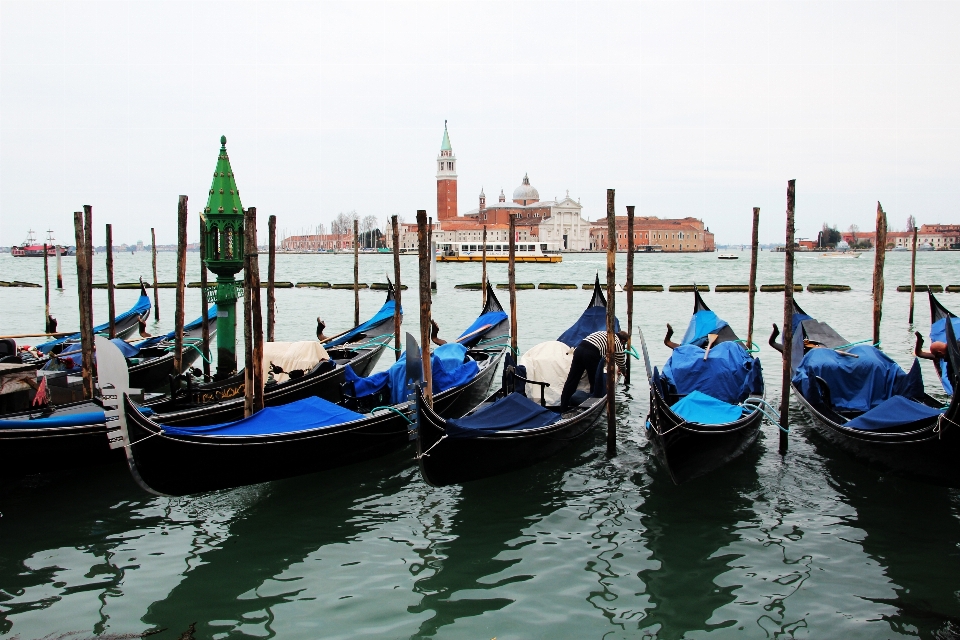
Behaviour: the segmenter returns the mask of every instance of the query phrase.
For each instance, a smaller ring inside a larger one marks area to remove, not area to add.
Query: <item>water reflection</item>
[[[639,576],[645,584],[652,608],[643,623],[644,630],[665,638],[680,638],[693,631],[709,631],[736,626],[737,620],[717,615],[723,607],[735,601],[739,584],[722,584],[717,578],[731,569],[743,555],[727,549],[741,538],[741,523],[755,519],[752,500],[747,496],[758,489],[757,467],[762,447],[754,446],[739,459],[706,476],[678,487],[673,484],[666,473],[651,461],[649,469],[649,482],[640,488],[644,498],[641,519],[646,528],[643,538],[654,562],[650,568],[641,570]]]
[[[144,621],[158,627],[182,629],[196,621],[199,635],[236,632],[261,637],[275,637],[274,620],[278,605],[296,600],[308,587],[301,583],[303,573],[288,577],[283,574],[321,548],[354,540],[361,534],[382,524],[374,509],[367,508],[371,502],[389,501],[408,484],[410,463],[408,453],[378,459],[376,467],[367,464],[353,465],[338,470],[268,484],[269,497],[248,508],[231,522],[224,539],[198,556],[199,562],[184,573],[181,583],[167,595],[149,606]]]
[[[536,576],[510,570],[522,561],[519,550],[538,542],[533,526],[565,503],[564,476],[572,468],[596,455],[596,440],[588,435],[557,456],[539,465],[456,487],[429,489],[419,518],[428,547],[420,550],[421,564],[410,569],[421,576],[414,583],[414,592],[421,595],[419,603],[408,608],[409,613],[429,615],[420,625],[414,637],[430,637],[443,634],[442,629],[465,619],[501,610],[514,602],[514,598],[502,595],[510,585],[528,582]]]
[[[960,552],[956,546],[960,536],[958,513],[960,494],[957,490],[933,486],[883,473],[843,456],[826,459],[825,465],[830,484],[856,512],[844,522],[853,532],[850,537],[859,537],[864,552],[879,564],[895,596],[887,598],[866,598],[872,602],[890,607],[881,607],[881,615],[893,632],[924,637],[960,637]]]

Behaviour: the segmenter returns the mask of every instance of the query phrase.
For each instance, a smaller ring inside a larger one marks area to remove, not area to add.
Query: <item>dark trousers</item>
[[[584,372],[588,373],[588,382],[592,385],[599,365],[602,359],[602,355],[597,347],[583,340],[576,348],[573,355],[572,365],[561,394],[561,409],[566,410],[571,398],[575,393]]]

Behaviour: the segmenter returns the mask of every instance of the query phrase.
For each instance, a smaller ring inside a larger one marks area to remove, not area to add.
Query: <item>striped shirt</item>
[[[607,331],[599,331],[588,335],[584,338],[584,342],[587,342],[594,346],[600,351],[601,355],[605,358],[607,353]],[[619,337],[614,334],[614,356],[618,367],[622,369],[626,367],[626,355]]]

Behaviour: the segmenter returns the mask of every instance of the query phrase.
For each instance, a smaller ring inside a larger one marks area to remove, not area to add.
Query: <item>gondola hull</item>
[[[35,428],[4,428],[0,420],[0,477],[18,477],[31,474],[86,467],[109,462],[120,462],[123,458],[123,451],[109,450],[106,439],[106,427],[104,423],[89,425]],[[102,407],[94,401],[82,401],[58,407],[57,415],[102,411]],[[38,415],[37,411],[27,413],[6,415],[6,419],[29,419],[30,415]]]
[[[670,409],[669,404],[651,385],[650,402],[651,410],[645,430],[659,462],[667,471],[674,483],[679,485],[710,472],[741,456],[756,440],[759,434],[763,417],[760,411],[755,411],[738,421],[725,425],[708,425],[686,422]]]
[[[156,424],[143,417],[128,397],[125,404],[130,442],[128,461],[135,478],[145,488],[156,493],[174,496],[193,494],[281,479],[330,469],[386,454],[407,445],[411,440],[410,422],[407,418],[391,411],[383,412],[359,421],[322,429],[269,436],[225,437],[197,436],[192,437],[170,436],[157,430]]]
[[[895,433],[864,431],[844,427],[823,414],[794,387],[794,393],[803,408],[811,417],[814,430],[826,440],[845,452],[867,463],[876,465],[880,468],[941,485],[956,487],[960,486],[960,429],[957,425],[958,419],[958,402],[955,397],[943,418],[911,432]]]
[[[471,481],[508,472],[535,464],[555,454],[589,431],[604,413],[605,398],[590,398],[582,403],[576,415],[544,428],[514,432],[500,432],[486,436],[463,438],[446,437],[445,421],[437,412],[426,406],[422,394],[418,394],[418,410],[419,464],[422,476],[432,486],[443,486]],[[496,400],[503,392],[498,391],[488,401]]]
[[[200,345],[184,343],[181,353],[181,371],[174,371],[174,359],[172,351],[156,357],[145,358],[140,362],[129,367],[131,387],[149,391],[169,383],[170,376],[184,372],[201,356]],[[202,326],[184,333],[184,339],[199,339],[202,335]],[[208,321],[209,336],[212,341],[216,334],[216,316]]]

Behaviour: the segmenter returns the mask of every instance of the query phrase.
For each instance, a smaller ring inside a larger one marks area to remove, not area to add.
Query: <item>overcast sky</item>
[[[615,187],[618,214],[634,203],[639,215],[702,218],[721,242],[748,242],[752,206],[761,206],[761,241],[783,241],[786,180],[797,179],[797,235],[814,238],[822,222],[873,229],[877,200],[882,201],[892,228],[901,229],[911,213],[921,222],[960,222],[960,37],[960,2],[455,2],[16,2],[0,1],[0,244],[20,243],[29,229],[53,229],[58,240],[73,243],[72,212],[93,204],[97,243],[103,243],[103,223],[113,223],[117,242],[147,241],[154,225],[160,243],[174,243],[177,195],[188,194],[192,216],[205,205],[221,134],[225,133],[243,204],[278,217],[278,226],[292,232],[331,220],[338,212],[413,217],[418,207],[436,213],[435,163],[446,118],[458,164],[459,210],[474,209],[481,186],[492,201],[503,187],[508,197],[526,172],[544,200],[569,193],[580,200],[589,219],[605,216],[605,189]]]

